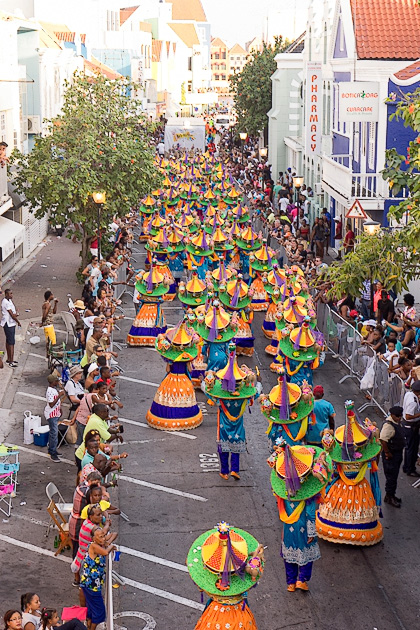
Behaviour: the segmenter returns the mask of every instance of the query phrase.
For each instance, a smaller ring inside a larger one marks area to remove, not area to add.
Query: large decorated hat
[[[230,227],[225,228],[227,233],[236,241],[236,240],[240,235],[242,230],[238,222],[235,220]]]
[[[279,266],[275,261],[272,266],[272,270],[268,273],[266,291],[272,293],[275,287],[281,288],[282,287],[287,286],[286,277],[286,273],[284,269]]]
[[[135,287],[140,294],[144,296],[157,298],[166,294],[169,289],[169,285],[164,275],[155,264],[153,260],[149,272],[141,271],[136,277],[136,282]]]
[[[226,268],[224,260],[222,259],[218,268],[215,269],[211,274],[214,285],[217,290],[219,286],[222,282],[226,283],[232,276],[232,271],[228,268]]]
[[[149,238],[144,248],[153,253],[160,254],[165,254],[174,251],[168,238],[166,227],[162,227],[156,235]]]
[[[142,200],[139,210],[140,213],[145,214],[153,214],[155,211],[156,200],[150,195],[146,195],[148,196]]]
[[[257,250],[261,248],[262,244],[262,236],[258,235],[253,231],[251,226],[247,226],[236,239],[236,243],[239,248],[243,250],[250,251]]]
[[[182,231],[174,225],[169,227],[167,234],[167,238],[169,242],[172,252],[180,252],[184,250],[186,246],[184,242],[184,235]]]
[[[234,247],[233,243],[229,241],[231,241],[230,237],[225,234],[221,227],[217,227],[212,234],[212,238],[214,246],[214,251],[231,251]]]
[[[166,219],[164,219],[158,212],[150,221],[148,225],[148,230],[150,234],[154,236],[158,234],[161,229],[166,225]]]
[[[233,205],[237,204],[241,196],[239,192],[233,187],[232,187],[224,198],[225,203],[229,205]]]
[[[377,456],[381,449],[381,445],[378,437],[379,432],[376,426],[366,418],[364,421],[358,419],[354,410],[354,402],[350,400],[345,402],[346,416],[345,424],[336,429],[333,440],[329,440],[323,439],[324,446],[330,454],[334,462],[341,463],[349,463],[354,462],[363,463],[372,460]]]
[[[221,283],[219,286],[219,297],[221,302],[230,309],[239,310],[248,306],[251,302],[251,297],[249,297],[249,286],[244,282],[241,273],[236,277],[231,279],[226,283]]]
[[[194,360],[198,354],[197,342],[199,341],[199,337],[193,329],[189,327],[186,318],[175,327],[167,329],[165,333],[158,335],[156,342],[156,350],[166,359],[175,362],[186,362]]]
[[[236,596],[241,602],[241,595],[253,587],[263,572],[264,567],[263,548],[253,536],[241,529],[232,527],[227,523],[222,521],[214,528],[204,533],[196,539],[189,550],[186,563],[191,578],[200,589],[211,596],[225,597],[232,602]],[[251,572],[248,567],[257,567],[256,571]]]
[[[310,319],[307,315],[302,325],[291,330],[288,326],[281,330],[281,337],[279,343],[279,348],[283,355],[291,359],[298,361],[313,361],[318,358],[323,343],[322,334],[312,330],[310,326]]]
[[[295,325],[303,323],[307,315],[307,311],[305,307],[305,302],[304,298],[300,298],[294,296],[287,299],[284,304],[284,318],[287,322]]]
[[[191,279],[187,283],[181,282],[179,283],[178,292],[178,297],[180,301],[193,307],[196,307],[204,304],[206,300],[207,288],[206,283],[199,278],[196,270],[193,270]]]
[[[190,241],[187,245],[187,251],[195,256],[211,256],[214,252],[212,245],[208,242],[206,234],[204,230],[195,236],[191,237]]]
[[[205,381],[205,389],[207,394],[212,397],[226,399],[243,399],[250,398],[256,395],[256,374],[245,365],[238,367],[236,353],[236,347],[233,342],[229,347],[229,359],[227,365],[216,373],[208,372]]]
[[[232,208],[232,215],[235,221],[236,221],[240,224],[246,223],[250,218],[249,212],[247,207],[245,205],[245,207],[239,204],[236,208]]]
[[[249,261],[252,268],[258,271],[267,272],[273,269],[273,257],[275,256],[275,252],[270,248],[268,246],[266,241],[261,248],[250,255]]]
[[[330,456],[319,447],[308,447],[300,445],[290,446],[280,438],[277,442],[274,455],[267,461],[272,468],[271,479],[272,489],[275,495],[281,499],[296,502],[306,500],[318,494],[328,483],[332,474],[332,462]],[[280,510],[285,507],[279,505]]]
[[[305,380],[301,386],[287,381],[285,370],[282,365],[278,365],[276,370],[278,374],[278,384],[272,388],[268,396],[262,395],[259,400],[261,405],[261,411],[271,423],[280,424],[292,424],[306,418],[312,413],[314,405],[313,393],[311,388]]]
[[[210,342],[221,343],[229,341],[237,334],[237,326],[232,316],[221,307],[219,300],[213,300],[206,313],[197,313],[194,328],[203,339]]]
[[[169,191],[168,195],[165,201],[165,205],[168,207],[177,205],[180,198],[180,197],[177,190],[173,187],[171,187]]]

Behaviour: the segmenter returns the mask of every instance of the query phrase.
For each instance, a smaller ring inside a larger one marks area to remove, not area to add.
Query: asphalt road
[[[145,424],[145,416],[157,387],[164,376],[164,362],[154,349],[126,348],[120,352],[119,362],[125,371],[120,381],[120,396],[125,405],[120,416],[126,418],[123,449],[129,453],[119,484],[111,499],[129,516],[129,523],[114,517],[122,547],[121,560],[114,568],[126,580],[124,585],[114,589],[116,609],[122,617],[116,622],[130,630],[178,628],[194,628],[202,607],[199,592],[186,572],[185,559],[190,545],[198,535],[223,520],[247,530],[267,546],[265,573],[257,588],[250,592],[249,601],[260,630],[292,629],[297,630],[413,630],[419,628],[418,566],[419,562],[418,530],[419,516],[418,490],[412,488],[409,478],[401,473],[398,492],[404,501],[401,510],[383,505],[384,541],[370,549],[320,542],[322,559],[315,564],[310,593],[286,593],[283,562],[280,557],[281,527],[269,483],[267,424],[257,404],[246,418],[249,453],[241,457],[241,481],[224,481],[219,477],[216,450],[216,417],[214,408],[206,407],[204,395],[197,393],[204,412],[204,423],[192,432],[173,434],[150,429]],[[0,612],[17,605],[21,592],[36,591],[43,605],[59,607],[77,603],[77,590],[72,588],[68,551],[57,558],[52,557],[54,535],[44,538],[47,522],[45,484],[54,479],[67,501],[71,500],[75,479],[72,446],[61,449],[69,463],[53,464],[46,455],[46,450],[31,446],[21,453],[20,485],[11,518],[0,515],[0,556],[2,572],[0,583]],[[7,440],[22,445],[23,410],[42,413],[47,369],[42,347],[28,347],[8,395],[14,427]],[[354,397],[359,407],[364,401],[355,384],[347,379],[341,386],[338,381],[344,373],[336,360],[327,357],[326,364],[315,373],[315,382],[324,384],[326,396],[335,406],[339,424],[344,421],[344,400]],[[245,362],[260,367],[265,393],[275,384],[275,375],[269,371],[270,358],[263,352],[267,342],[260,331],[263,314],[256,314],[254,325],[257,342],[254,357]],[[124,306],[127,318],[114,338],[123,340],[134,316],[130,297],[125,295]],[[165,306],[168,322],[175,325],[183,314],[178,302]],[[372,408],[371,419],[380,419]]]

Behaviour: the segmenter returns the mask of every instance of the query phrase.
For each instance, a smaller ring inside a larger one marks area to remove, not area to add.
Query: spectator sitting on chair
[[[75,411],[80,404],[80,402],[84,395],[84,390],[83,386],[80,382],[83,374],[83,370],[78,366],[71,366],[69,373],[69,379],[65,386],[65,390],[71,403],[71,411]]]

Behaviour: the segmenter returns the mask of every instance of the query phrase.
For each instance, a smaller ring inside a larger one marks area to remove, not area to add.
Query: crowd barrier
[[[106,569],[105,592],[105,603],[107,615],[106,622],[106,626],[107,630],[114,630],[114,625],[113,620],[114,615],[113,608],[113,567],[112,552],[106,557]]]
[[[118,269],[116,282],[121,283],[125,283],[127,275],[126,274],[127,266],[127,262],[124,262]],[[114,295],[115,299],[121,299],[127,287],[123,284],[116,284],[114,288]]]
[[[388,364],[382,360],[378,356],[370,346],[362,344],[363,338],[356,328],[331,309],[326,303],[317,302],[317,326],[324,336],[326,346],[333,357],[338,360],[349,372],[340,380],[340,384],[349,378],[353,378],[363,386],[363,391],[367,391],[367,402],[358,409],[363,411],[370,406],[375,406],[386,416],[393,405],[401,405],[406,391],[404,382],[399,376],[388,372]],[[367,387],[362,381],[366,375],[367,382]]]

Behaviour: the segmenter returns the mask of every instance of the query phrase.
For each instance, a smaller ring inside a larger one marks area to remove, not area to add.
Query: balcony
[[[0,166],[0,215],[7,211],[12,205],[12,201],[8,193],[7,174],[7,166]]]
[[[323,154],[322,163],[323,167],[322,174],[322,183],[323,189],[346,206],[354,199],[372,200],[388,196],[386,183],[379,173],[355,173],[344,163],[350,161],[350,156],[337,156],[333,159]]]

